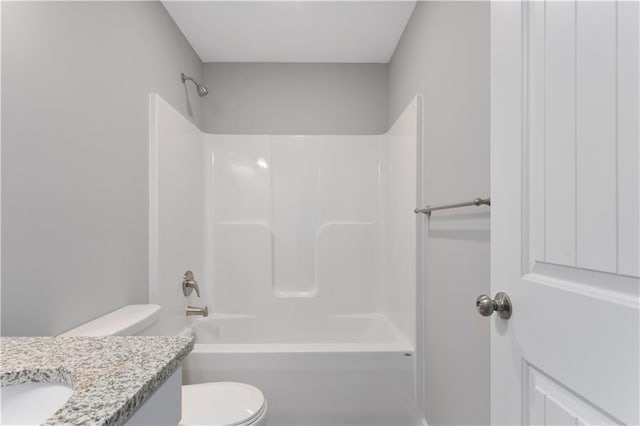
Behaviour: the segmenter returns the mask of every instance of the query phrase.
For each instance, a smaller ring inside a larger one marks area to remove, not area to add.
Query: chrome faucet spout
[[[209,315],[208,311],[208,307],[200,308],[202,307],[187,306],[186,311],[186,315],[189,316],[200,315],[204,317],[206,317]]]

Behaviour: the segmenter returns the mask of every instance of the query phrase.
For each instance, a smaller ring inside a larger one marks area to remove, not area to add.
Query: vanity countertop
[[[182,360],[194,349],[194,336],[107,336],[100,337],[0,337],[0,386],[36,382],[50,382],[66,384],[74,389],[72,396],[45,424],[51,425],[68,424],[123,425],[145,401],[178,369]]]

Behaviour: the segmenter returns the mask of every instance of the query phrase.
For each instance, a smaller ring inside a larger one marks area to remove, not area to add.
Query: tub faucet
[[[202,307],[187,306],[186,310],[186,314],[187,316],[200,315],[204,317],[207,317],[209,313],[208,312],[208,307],[200,308]]]

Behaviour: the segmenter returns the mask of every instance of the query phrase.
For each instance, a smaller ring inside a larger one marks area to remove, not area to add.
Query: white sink
[[[53,383],[28,383],[4,387],[0,388],[0,404],[1,410],[0,419],[0,423],[4,425],[38,425],[43,423],[65,404],[72,394],[73,389],[65,385]]]

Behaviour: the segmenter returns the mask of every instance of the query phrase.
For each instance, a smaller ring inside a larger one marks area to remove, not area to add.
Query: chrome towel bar
[[[475,198],[474,200],[467,202],[438,206],[435,207],[427,206],[421,209],[416,208],[414,211],[416,214],[421,213],[426,214],[428,217],[432,211],[448,209],[471,206],[479,206],[484,205],[491,206],[490,198]]]

